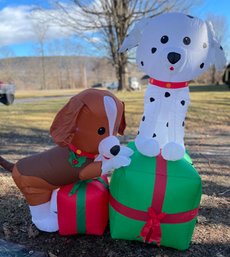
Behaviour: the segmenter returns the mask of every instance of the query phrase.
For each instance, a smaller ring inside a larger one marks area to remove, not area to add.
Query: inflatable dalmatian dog
[[[183,158],[185,152],[184,141],[184,123],[187,110],[189,103],[189,93],[188,82],[201,74],[214,64],[217,69],[222,69],[226,62],[224,51],[217,40],[211,23],[206,22],[194,17],[180,13],[167,13],[151,18],[146,18],[138,22],[132,31],[125,39],[119,51],[123,52],[137,46],[137,54],[136,59],[138,67],[151,77],[144,98],[144,112],[137,136],[135,140],[136,147],[143,155],[151,157],[158,155],[161,152],[164,159],[173,161]]]

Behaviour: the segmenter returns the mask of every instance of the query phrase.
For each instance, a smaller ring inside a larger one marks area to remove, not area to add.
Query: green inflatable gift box
[[[190,243],[195,225],[202,192],[201,180],[199,175],[193,166],[190,157],[186,154],[183,160],[175,161],[165,161],[161,155],[152,158],[144,156],[138,152],[133,141],[128,145],[134,152],[130,166],[121,168],[115,171],[112,176],[110,186],[110,229],[112,238],[116,239],[137,240],[164,246],[175,248],[179,250],[184,250],[188,248]]]

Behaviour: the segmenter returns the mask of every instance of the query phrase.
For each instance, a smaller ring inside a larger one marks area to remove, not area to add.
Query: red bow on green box
[[[149,208],[148,211],[149,218],[144,226],[141,231],[140,235],[143,239],[144,242],[148,242],[151,243],[155,241],[159,246],[160,244],[160,243],[162,232],[161,233],[160,223],[163,218],[165,218],[166,214],[167,213],[163,213],[157,214],[153,208]]]

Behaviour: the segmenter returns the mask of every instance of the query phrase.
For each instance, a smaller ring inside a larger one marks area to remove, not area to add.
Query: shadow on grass
[[[230,190],[229,186],[224,186],[219,184],[212,181],[208,181],[204,180],[202,184],[203,184],[203,189],[202,189],[204,194],[211,196],[224,197],[230,198]]]
[[[228,217],[230,209],[230,208],[226,206],[221,206],[223,207],[218,206],[218,208],[211,206],[206,207],[208,206],[202,207],[201,205],[201,208],[199,210],[199,216],[201,216],[205,217],[205,221],[201,223],[208,224],[214,224],[218,225],[222,224],[222,225],[230,227],[230,222],[227,217]]]
[[[212,154],[208,155],[209,154],[195,154],[197,155],[192,154],[190,155],[193,161],[195,168],[197,168],[199,170],[199,174],[202,175],[211,175],[222,176],[226,176],[226,180],[230,175],[229,172],[226,172],[229,170],[230,162],[229,157],[227,154],[226,156],[215,154],[216,155]],[[205,172],[204,170],[205,168]]]
[[[1,155],[6,154],[17,154],[21,155],[37,153],[38,152],[32,148],[36,147],[42,148],[46,148],[53,145],[53,143],[52,139],[49,135],[48,131],[46,130],[36,129],[32,128],[26,130],[25,133],[21,133],[12,131],[10,131],[6,133],[0,132],[0,153]]]
[[[230,88],[229,86],[225,84],[220,84],[222,85],[193,85],[189,87],[190,92],[200,92],[209,91],[207,92],[214,91],[224,91],[229,92]]]
[[[202,175],[214,176],[229,177],[230,177],[230,173],[228,172],[223,172],[225,171],[219,172],[218,172],[207,170],[209,171],[199,171],[199,175],[203,176]],[[228,177],[227,179],[229,179]]]

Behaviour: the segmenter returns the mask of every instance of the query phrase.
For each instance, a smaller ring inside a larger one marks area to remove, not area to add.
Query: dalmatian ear
[[[210,44],[210,48],[209,52],[210,56],[210,64],[214,64],[217,69],[219,70],[223,69],[226,64],[226,57],[224,51],[217,38],[213,26],[211,22],[206,22],[208,33],[209,40]]]
[[[138,46],[139,43],[142,35],[142,33],[147,24],[149,23],[150,19],[151,18],[144,18],[137,22],[134,27],[129,34],[128,33],[122,44],[119,50],[120,53],[122,53],[131,49],[137,46]]]

